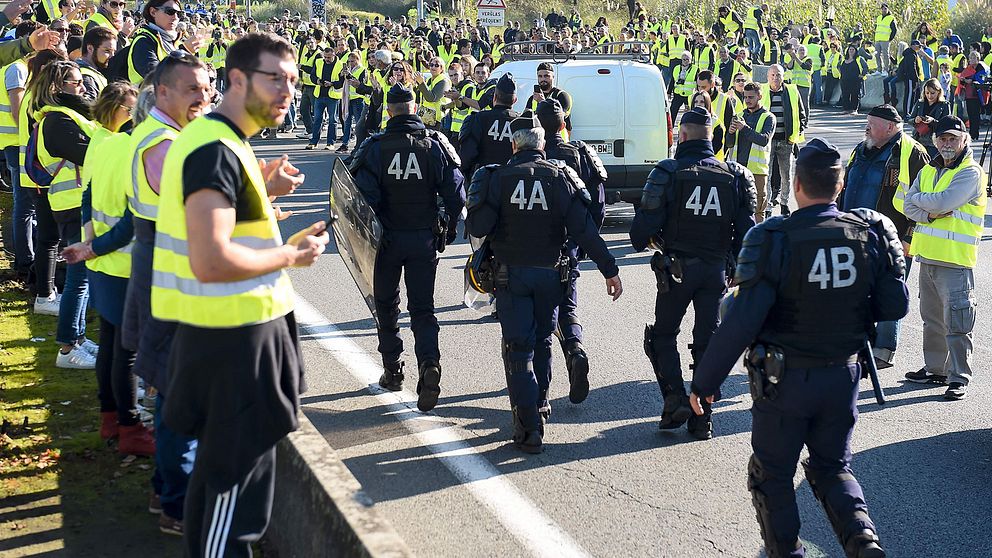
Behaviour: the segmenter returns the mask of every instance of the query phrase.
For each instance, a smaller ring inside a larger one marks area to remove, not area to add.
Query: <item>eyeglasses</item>
[[[177,9],[172,7],[166,7],[162,8],[155,8],[163,12],[167,15],[171,17],[176,16],[179,12],[180,14],[180,10]]]
[[[299,77],[289,75],[281,72],[274,72],[257,69],[249,69],[244,71],[249,74],[253,73],[267,76],[270,82],[275,85],[280,85],[288,81],[291,87],[295,87]]]

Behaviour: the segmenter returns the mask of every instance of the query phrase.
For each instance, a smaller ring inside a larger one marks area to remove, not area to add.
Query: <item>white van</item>
[[[573,101],[571,116],[572,129],[570,139],[583,141],[596,149],[604,163],[609,175],[606,190],[608,203],[625,202],[638,203],[647,175],[659,160],[668,158],[673,135],[664,81],[657,66],[630,59],[600,55],[569,55],[568,60],[561,54],[551,57],[527,56],[523,59],[504,62],[493,71],[492,77],[496,78],[511,72],[517,84],[517,103],[513,108],[521,113],[537,82],[537,66],[542,62],[554,63],[556,86],[570,94]]]

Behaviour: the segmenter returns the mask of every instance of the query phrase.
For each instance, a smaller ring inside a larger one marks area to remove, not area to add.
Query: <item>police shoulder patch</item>
[[[575,140],[568,143],[575,147],[590,161],[590,165],[601,182],[605,184],[608,178],[608,174],[601,159],[595,151],[587,144],[580,140]]]
[[[382,133],[376,133],[364,140],[345,162],[350,172],[354,174],[364,166],[366,157],[371,146],[381,138]]]
[[[427,129],[428,136],[432,138],[439,143],[444,153],[448,158],[450,163],[451,163],[455,166],[460,166],[461,163],[460,158],[457,152],[446,136],[439,131]]]
[[[906,267],[902,243],[895,226],[889,218],[877,211],[865,208],[855,208],[848,213],[867,223],[875,232],[884,243],[890,268],[897,277],[905,277]]]
[[[677,161],[673,159],[666,159],[658,162],[649,174],[642,192],[641,205],[641,209],[651,211],[659,208],[664,191],[674,180],[674,176],[677,171]]]
[[[737,265],[735,273],[735,282],[743,288],[756,284],[761,278],[765,270],[768,251],[767,243],[771,242],[771,236],[770,231],[778,230],[785,219],[779,216],[766,220],[750,229],[743,239],[740,253],[737,259]]]
[[[483,166],[476,170],[472,177],[467,197],[466,207],[470,210],[484,203],[487,195],[489,185],[492,175],[501,166],[494,164]]]

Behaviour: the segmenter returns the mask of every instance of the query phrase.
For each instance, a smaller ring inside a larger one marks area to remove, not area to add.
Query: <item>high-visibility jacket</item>
[[[364,66],[358,64],[352,72],[352,76],[361,83],[366,84],[370,78],[369,77]],[[359,94],[355,86],[345,81],[347,87],[349,88],[349,100],[361,100],[366,103],[368,103],[368,95]],[[361,78],[364,72],[365,74],[365,82],[362,82]]]
[[[874,36],[874,42],[886,42],[890,41],[894,38],[894,34],[892,30],[892,24],[894,21],[894,17],[892,14],[880,15],[876,18],[876,26]]]
[[[874,71],[878,69],[878,65],[875,54],[875,48],[871,45],[867,45],[864,48],[869,57],[865,58],[862,58],[865,66],[867,67],[868,71]]]
[[[438,45],[438,55],[444,63],[446,68],[454,59],[457,53],[457,45],[453,43],[447,47],[443,44]]]
[[[763,146],[751,142],[747,160],[746,167],[755,175],[769,175],[769,166],[771,146],[770,140]],[[766,109],[759,117],[755,131],[760,132],[763,128],[770,114]],[[736,141],[728,156],[727,161],[740,161],[738,150],[740,143]]]
[[[314,97],[321,97],[326,93],[329,98],[338,99],[342,99],[342,88],[336,88],[323,86],[318,83],[315,88],[314,93]],[[332,67],[330,79],[325,81],[336,81],[340,76],[343,66],[343,57],[338,57]],[[324,71],[326,68],[326,63],[322,56],[314,62],[314,74],[319,77],[317,81],[323,80]]]
[[[692,96],[696,89],[696,75],[698,72],[698,66],[692,63],[685,71],[684,77],[680,77],[685,66],[680,65],[674,69],[673,74],[675,81],[675,94],[688,98]]]
[[[188,124],[170,147],[163,168],[159,219],[156,228],[151,296],[151,311],[154,318],[206,328],[233,328],[269,322],[293,311],[295,295],[288,276],[283,269],[239,281],[204,283],[195,277],[190,267],[183,189],[183,166],[188,156],[200,147],[218,141],[233,151],[240,161],[248,182],[243,192],[250,206],[261,208],[262,219],[237,222],[231,234],[231,242],[258,249],[275,248],[283,244],[273,208],[269,200],[261,170],[251,146],[224,122],[208,117],[201,117]]]
[[[715,55],[715,49],[708,43],[696,49],[697,51],[694,55],[695,61],[699,68],[705,70],[707,69],[712,71],[715,67],[717,58]]]
[[[25,170],[26,156],[26,147],[29,140],[30,132],[33,121],[32,115],[28,113],[32,97],[30,91],[25,90],[19,109],[18,125],[19,167],[20,168],[19,183],[20,187],[34,188],[38,189],[48,187],[41,187],[34,183]]]
[[[979,243],[983,235],[985,214],[988,198],[981,192],[975,200],[956,209],[949,215],[927,223],[919,223],[915,225],[910,251],[910,255],[918,255],[928,259],[945,262],[973,269],[977,262]],[[932,165],[928,165],[922,169],[918,178],[921,192],[927,194],[940,192],[946,190],[954,176],[964,168],[971,167],[978,169],[981,185],[986,183],[984,171],[969,153],[957,167],[943,171],[938,179],[937,174],[938,169]]]
[[[82,205],[82,191],[81,168],[70,161],[51,155],[46,146],[46,139],[43,128],[44,119],[48,114],[59,112],[69,117],[87,137],[91,137],[100,126],[68,107],[47,105],[36,111],[35,118],[38,129],[37,154],[38,161],[54,178],[48,188],[48,200],[53,211],[61,211],[77,208]]]
[[[803,143],[805,139],[800,118],[800,104],[798,88],[792,84],[783,84],[783,101],[788,103],[789,115],[791,118],[785,122],[786,132],[788,135],[788,141],[795,144]],[[766,110],[770,110],[771,100],[770,86],[766,83],[760,86],[762,95],[761,104]]]
[[[807,45],[807,52],[812,64],[811,72],[815,73],[819,72],[823,65],[823,58],[821,58],[822,50],[822,46],[819,44],[811,43]]]
[[[201,53],[199,56],[201,60],[212,65],[216,69],[221,69],[225,67],[227,50],[228,47],[222,42],[211,42],[200,49]]]
[[[910,158],[915,148],[925,152],[925,150],[920,144],[907,134],[902,133],[899,142],[899,163],[898,184],[892,200],[894,208],[904,214],[904,204],[905,196],[911,185],[910,168]],[[855,153],[852,152],[851,159],[852,161]]]
[[[84,30],[88,30],[92,29],[91,25],[103,27],[109,29],[115,33],[119,32],[113,24],[104,14],[99,11],[97,11],[87,19],[84,25]]]
[[[107,78],[101,72],[90,66],[79,65],[79,69],[82,75],[91,77],[97,84],[98,89],[101,91],[107,86],[108,82]]]
[[[426,117],[427,121],[440,122],[448,105],[450,104],[450,100],[443,96],[436,101],[430,101],[422,100],[419,104],[417,113],[423,118]],[[426,81],[425,85],[428,90],[433,90],[436,85],[443,81],[448,81],[449,79],[446,73],[442,72]]]
[[[304,46],[300,51],[298,62],[300,69],[300,79],[304,86],[314,86],[315,83],[311,75],[310,70],[314,65],[317,59],[321,57],[323,45],[316,45],[312,50]]]
[[[795,59],[795,55],[790,53],[782,53],[782,65],[784,69],[783,76],[783,80],[787,83],[792,83],[792,69],[788,66],[793,63]]]
[[[733,19],[734,12],[729,12],[727,16],[719,18],[719,21],[723,24],[726,35],[729,36],[736,34],[740,27],[738,23]]]
[[[667,54],[665,45],[658,39],[654,44],[651,45],[650,50],[654,63],[661,66],[668,66],[669,62],[669,59]]]
[[[48,17],[48,21],[52,22],[62,17],[63,15],[59,6],[59,0],[42,0],[41,5]]]
[[[671,36],[667,38],[666,45],[667,55],[672,63],[680,61],[681,55],[686,49],[687,44],[686,36],[680,35],[677,37]]]
[[[169,55],[170,50],[166,48],[158,33],[146,27],[140,27],[135,33],[131,45],[131,50],[127,53],[128,71],[128,78],[131,83],[137,85],[142,81],[143,77],[136,68],[134,62],[134,52],[133,45],[142,39],[154,41],[156,51],[156,55],[159,61]]]
[[[824,77],[829,76],[836,79],[840,79],[840,72],[839,67],[840,63],[844,57],[839,51],[829,51],[826,56],[826,63],[821,69],[821,73]]]
[[[452,108],[451,113],[451,125],[450,129],[452,133],[459,133],[466,118],[473,110],[467,106],[463,106],[463,108]],[[458,90],[460,95],[474,99],[475,83],[471,80],[466,80],[465,84]]]
[[[770,65],[779,63],[779,50],[777,42],[772,41],[766,37],[761,40],[762,49],[762,65]]]
[[[760,11],[760,7],[752,7],[747,9],[744,23],[743,28],[746,30],[752,30],[759,31],[759,25],[757,17],[757,12]]]
[[[179,130],[160,120],[153,114],[148,117],[132,131],[129,150],[130,176],[130,187],[128,197],[129,207],[133,215],[151,221],[157,221],[160,201],[160,195],[153,190],[147,178],[144,162],[144,153],[164,141],[174,141],[179,134]]]
[[[91,203],[91,221],[94,235],[98,237],[107,233],[124,217],[128,205],[127,196],[129,188],[129,158],[123,155],[128,152],[130,145],[130,136],[125,133],[114,133],[101,127],[91,140],[84,163],[84,188],[89,188]],[[86,261],[87,269],[117,277],[126,278],[130,277],[132,240],[129,244],[115,251]]]
[[[12,146],[18,145],[18,132],[13,115],[13,110],[8,90],[5,86],[0,85],[0,149]],[[0,79],[5,79],[6,73],[11,66],[16,64],[25,67],[25,63],[19,60],[0,68]]]
[[[791,82],[798,87],[811,87],[811,71],[802,67],[801,63],[805,61],[796,57],[794,60],[794,64],[791,73]]]
[[[501,61],[503,56],[504,43],[499,43],[501,44],[493,45],[490,52],[494,65],[498,65]]]
[[[960,72],[955,70],[956,68],[960,67],[962,68],[967,67],[967,58],[964,54],[960,53],[953,57],[949,66],[951,73],[951,86],[956,87],[959,83]]]

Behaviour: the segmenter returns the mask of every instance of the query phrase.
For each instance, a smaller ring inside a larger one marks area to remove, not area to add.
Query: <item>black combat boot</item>
[[[570,384],[569,399],[573,404],[578,404],[584,401],[588,396],[590,388],[588,379],[589,367],[588,357],[581,343],[576,341],[569,343],[567,347],[563,347],[565,354],[565,360]]]
[[[441,369],[440,364],[434,360],[428,360],[420,364],[419,371],[419,380],[417,385],[418,403],[418,409],[423,412],[427,412],[431,410],[436,406],[441,389],[440,390]]]
[[[548,422],[550,418],[552,409],[549,401],[547,397],[547,390],[540,390],[538,399],[539,403],[538,408],[542,423]]]
[[[671,389],[664,398],[664,405],[662,417],[659,425],[659,429],[666,430],[676,429],[682,426],[693,414],[688,402],[688,398],[683,388]]]
[[[402,390],[402,383],[404,379],[403,369],[404,365],[403,360],[391,363],[384,363],[383,367],[384,371],[380,378],[378,383],[380,387],[390,391],[398,391]]]
[[[698,440],[710,440],[713,436],[713,428],[712,421],[711,404],[700,398],[699,402],[703,409],[703,415],[697,415],[693,412],[688,420],[687,427],[689,433]]]
[[[543,450],[543,426],[528,430],[523,420],[520,415],[522,411],[528,415],[532,414],[536,415],[537,409],[529,410],[523,410],[515,406],[512,411],[513,419],[513,443],[516,448],[525,453],[532,454],[540,454]],[[540,419],[536,422],[540,425]],[[536,417],[529,417],[532,419]]]

